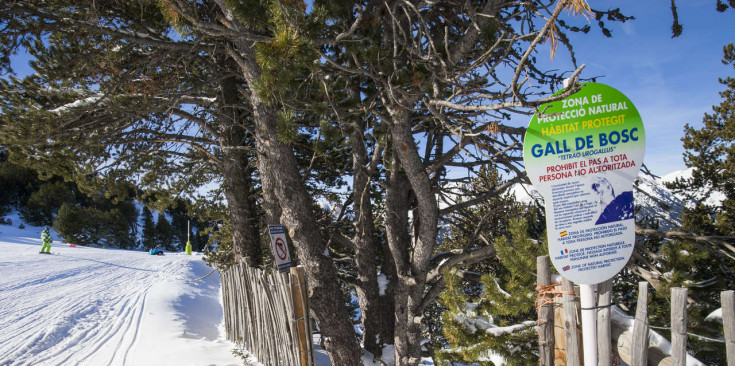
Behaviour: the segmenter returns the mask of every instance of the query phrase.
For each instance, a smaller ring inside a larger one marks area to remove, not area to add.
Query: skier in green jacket
[[[43,230],[43,231],[41,235],[42,241],[43,242],[42,247],[40,253],[50,254],[50,251],[52,240],[48,227]]]

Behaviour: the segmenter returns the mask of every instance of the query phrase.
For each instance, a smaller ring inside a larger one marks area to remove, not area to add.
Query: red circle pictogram
[[[281,238],[276,238],[275,245],[275,251],[277,255],[280,260],[285,260],[287,256],[287,250],[286,245],[283,239]]]

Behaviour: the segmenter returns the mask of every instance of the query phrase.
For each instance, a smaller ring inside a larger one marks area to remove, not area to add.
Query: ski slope
[[[200,255],[187,256],[179,253],[167,253],[163,256],[150,256],[146,252],[71,246],[54,241],[51,255],[39,255],[41,228],[19,229],[14,226],[0,225],[0,365],[243,365],[243,361],[232,354],[235,344],[224,340],[219,276],[215,273],[197,282],[191,281],[210,272]]]

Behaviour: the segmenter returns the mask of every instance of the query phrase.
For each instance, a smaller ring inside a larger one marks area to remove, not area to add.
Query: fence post
[[[553,296],[547,293],[543,293],[551,283],[551,272],[549,255],[537,257],[537,289],[539,293],[537,297],[539,304],[537,308],[538,313],[539,353],[541,366],[554,366],[554,316],[552,303],[553,301]]]
[[[731,290],[721,292],[721,300],[723,316],[723,321],[724,333],[726,345],[727,366],[735,366],[735,291]]]
[[[686,288],[671,288],[671,329],[672,345],[671,350],[672,362],[672,366],[686,366],[687,326],[687,314],[686,309],[688,292]]]
[[[564,315],[564,328],[566,348],[566,366],[579,366],[580,364],[579,340],[577,326],[577,309],[574,291],[574,283],[566,278],[563,278],[562,285],[562,296]]]
[[[311,336],[309,317],[308,298],[305,271],[303,267],[291,267],[291,291],[294,307],[294,320],[296,324],[301,366],[314,366],[313,355],[313,348]]]
[[[565,317],[562,296],[555,296],[553,305],[554,321],[554,366],[567,366],[567,351],[565,329]],[[561,289],[561,283],[559,286],[555,287]]]
[[[608,366],[612,364],[612,348],[611,335],[610,312],[612,289],[612,279],[603,282],[598,285],[598,299],[597,324],[598,336],[597,334],[598,348],[598,366]]]
[[[641,281],[639,284],[639,290],[637,307],[633,330],[632,349],[631,362],[631,366],[646,366],[649,341],[648,337],[649,329],[649,325],[647,309],[648,285],[647,281]]]

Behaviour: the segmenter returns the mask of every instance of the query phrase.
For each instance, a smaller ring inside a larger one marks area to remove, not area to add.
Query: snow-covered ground
[[[167,253],[163,256],[152,256],[142,251],[69,246],[52,230],[52,255],[40,255],[42,228],[28,225],[22,230],[18,226],[22,222],[17,214],[10,214],[13,225],[0,225],[0,366],[41,365],[82,365],[183,366],[262,365],[245,350],[239,350],[248,357],[246,362],[231,352],[238,346],[224,339],[223,315],[220,279],[216,273],[194,282],[211,271],[198,253],[188,256],[181,253]],[[315,352],[316,366],[329,366],[330,362],[324,350],[317,346]],[[386,347],[381,358],[392,365],[393,347]],[[379,366],[367,352],[363,360],[365,366]],[[421,364],[429,366],[434,364],[428,359]]]
[[[54,237],[50,255],[39,255],[41,228],[29,227],[20,230],[18,217],[10,216],[15,225],[0,225],[0,365],[243,365],[243,361],[232,354],[235,344],[224,340],[219,276],[215,274],[194,283],[193,280],[205,275],[211,271],[199,255],[188,256],[180,253],[167,253],[163,256],[150,256],[147,252],[83,247],[71,247]]]

